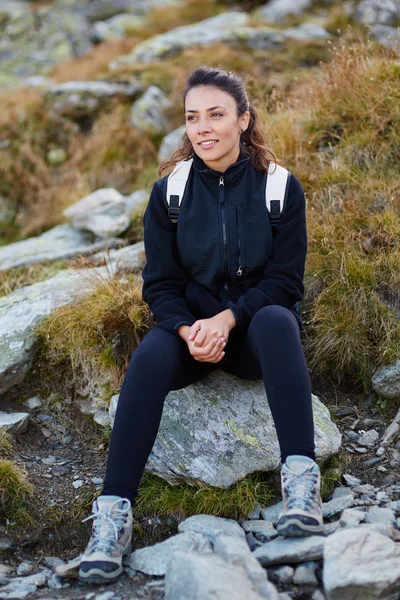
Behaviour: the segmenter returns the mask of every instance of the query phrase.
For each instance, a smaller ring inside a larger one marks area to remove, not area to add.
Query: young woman
[[[154,184],[144,219],[144,234],[147,262],[143,272],[143,297],[151,309],[157,324],[146,336],[134,353],[122,386],[110,444],[104,487],[101,496],[93,503],[93,532],[80,564],[80,578],[92,581],[102,581],[116,578],[122,570],[122,556],[130,551],[133,504],[145,465],[157,435],[165,398],[169,391],[187,386],[219,367],[244,379],[263,379],[281,450],[283,507],[277,530],[285,536],[301,536],[321,531],[323,525],[320,492],[320,476],[314,453],[314,435],[310,380],[301,344],[299,319],[293,307],[303,296],[303,276],[307,245],[304,192],[296,176],[290,177],[284,209],[273,231],[268,218],[265,201],[265,189],[268,167],[274,156],[267,148],[254,108],[250,105],[242,79],[231,72],[204,66],[191,73],[183,94],[186,128],[180,149],[164,167],[194,158],[176,224],[169,217],[166,195],[167,175]]]

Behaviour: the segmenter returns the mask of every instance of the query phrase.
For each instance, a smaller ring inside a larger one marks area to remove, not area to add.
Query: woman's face
[[[240,148],[240,142],[241,128],[247,129],[250,116],[248,111],[238,118],[236,102],[231,95],[215,87],[207,86],[198,86],[190,90],[186,96],[185,105],[186,131],[195,152],[209,168],[223,172],[238,159]]]

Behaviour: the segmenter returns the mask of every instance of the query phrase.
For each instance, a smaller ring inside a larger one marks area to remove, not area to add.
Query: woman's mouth
[[[219,140],[210,140],[202,142],[199,145],[204,149],[208,149],[214,147],[218,141]]]

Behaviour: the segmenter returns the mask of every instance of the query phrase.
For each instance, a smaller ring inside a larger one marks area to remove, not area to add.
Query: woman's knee
[[[129,371],[135,370],[144,371],[151,369],[153,373],[160,372],[160,369],[169,368],[178,361],[181,354],[181,340],[174,335],[162,329],[155,327],[144,338],[133,353],[129,366]]]
[[[266,332],[270,335],[274,333],[281,335],[285,333],[299,337],[300,331],[298,323],[296,318],[290,310],[282,306],[276,305],[269,305],[259,310],[252,319],[250,327],[256,332]]]

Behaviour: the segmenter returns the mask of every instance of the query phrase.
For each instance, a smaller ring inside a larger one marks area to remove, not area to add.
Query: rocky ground
[[[329,569],[340,569],[344,581],[359,569],[357,585],[362,588],[371,572],[371,564],[361,552],[374,553],[377,575],[394,568],[390,558],[400,557],[400,488],[399,476],[400,442],[389,449],[380,446],[386,420],[372,397],[354,406],[344,396],[338,398],[338,406],[330,407],[343,436],[342,462],[347,465],[340,483],[324,505],[325,535],[312,537],[300,542],[280,539],[274,527],[280,504],[267,508],[257,506],[246,520],[236,521],[198,515],[180,522],[178,536],[175,520],[162,520],[155,514],[136,521],[134,533],[133,552],[119,581],[104,587],[81,583],[76,578],[76,562],[66,569],[65,564],[78,557],[83,550],[90,533],[90,523],[80,523],[90,512],[91,502],[101,488],[107,452],[107,439],[103,430],[68,403],[31,401],[30,423],[26,432],[16,437],[16,461],[25,467],[35,488],[34,515],[37,525],[16,541],[12,523],[7,523],[1,534],[2,557],[0,567],[1,599],[15,598],[54,599],[133,600],[137,598],[172,600],[179,598],[210,598],[214,579],[227,579],[215,598],[238,597],[261,598],[321,600],[340,596],[326,595],[339,583],[330,581]],[[182,574],[201,569],[200,587],[187,596],[189,583]],[[235,590],[228,591],[234,580],[233,574],[244,565],[248,565],[235,584]],[[207,560],[204,564],[179,564],[190,557]],[[174,575],[173,562],[168,563],[173,551],[180,567]],[[359,551],[354,550],[354,536],[361,536]],[[366,597],[399,598],[395,594]],[[230,576],[225,575],[226,563],[230,566]],[[342,599],[359,597],[343,593]],[[369,564],[367,573],[363,571],[363,563]],[[344,555],[344,564],[338,564]],[[389,586],[387,573],[385,587]],[[354,584],[347,581],[348,589]]]

